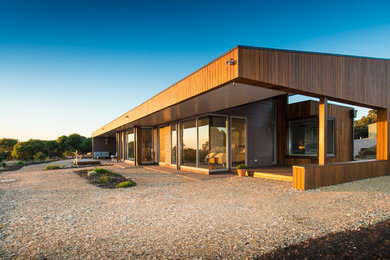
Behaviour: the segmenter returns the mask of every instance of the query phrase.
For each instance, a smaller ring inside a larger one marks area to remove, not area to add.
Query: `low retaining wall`
[[[390,174],[389,160],[366,160],[364,161],[355,161],[332,163],[325,165],[315,165],[293,166],[293,185],[295,189],[306,190],[348,182],[386,175]]]

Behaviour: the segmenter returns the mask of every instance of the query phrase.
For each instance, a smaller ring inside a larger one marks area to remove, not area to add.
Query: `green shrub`
[[[40,161],[40,162],[45,160],[46,159],[46,155],[44,153],[40,152],[39,152],[35,154],[33,158],[35,162],[36,161]]]
[[[65,151],[63,154],[63,156],[67,157],[68,156],[74,157],[72,156],[74,156],[74,152],[70,151]]]
[[[20,161],[19,161],[14,165],[19,166],[23,166],[26,164],[24,162]]]
[[[8,165],[4,162],[2,162],[0,163],[1,167],[6,167]]]
[[[241,164],[237,166],[236,169],[247,169],[247,166],[245,164]]]
[[[124,181],[126,182],[122,182],[115,186],[117,188],[131,187],[136,185],[134,182],[130,181]]]
[[[96,168],[92,170],[87,171],[89,172],[92,171],[96,171],[98,175],[99,174],[104,174],[109,175],[111,176],[116,174],[112,172],[102,168]]]
[[[107,183],[109,179],[109,177],[107,176],[103,176],[99,178],[99,181],[102,183]]]
[[[53,170],[61,168],[60,167],[56,165],[49,165],[47,166],[46,166],[44,170]]]

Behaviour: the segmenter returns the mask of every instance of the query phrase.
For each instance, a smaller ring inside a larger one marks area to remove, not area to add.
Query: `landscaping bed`
[[[136,184],[135,182],[126,178],[121,175],[102,168],[95,168],[97,169],[89,170],[85,170],[75,171],[76,174],[81,177],[85,179],[90,183],[98,187],[103,188],[113,189],[116,188],[122,188],[135,186]]]

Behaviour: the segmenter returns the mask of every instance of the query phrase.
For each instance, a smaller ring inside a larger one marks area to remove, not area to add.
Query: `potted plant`
[[[239,177],[243,177],[246,176],[247,168],[248,167],[244,164],[241,164],[236,167],[238,174]]]

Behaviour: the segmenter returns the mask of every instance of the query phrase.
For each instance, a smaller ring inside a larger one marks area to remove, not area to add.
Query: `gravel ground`
[[[111,190],[95,187],[76,175],[73,169],[41,171],[47,165],[34,165],[12,172],[5,172],[0,174],[0,259],[50,258],[146,258],[251,258],[312,238],[321,237],[329,233],[367,226],[390,218],[390,176],[376,178],[304,192],[293,190],[290,183],[250,178],[229,177],[205,180],[197,180],[140,168],[120,168],[114,165],[105,167],[137,182],[137,187]],[[16,182],[1,182],[7,179],[16,179]]]

